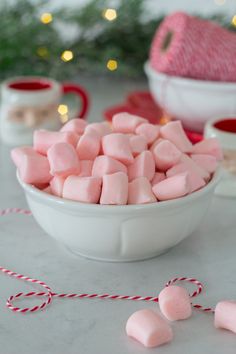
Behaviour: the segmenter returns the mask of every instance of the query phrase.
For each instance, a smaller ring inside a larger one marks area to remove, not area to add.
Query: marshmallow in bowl
[[[42,130],[35,130],[33,147],[25,146],[13,149],[11,153],[12,158],[19,171],[19,176],[23,182],[31,184],[43,191],[59,197],[86,203],[98,203],[106,205],[146,204],[183,197],[204,187],[210,180],[217,167],[218,161],[222,155],[218,142],[214,138],[203,141],[194,145],[190,142],[183,129],[180,121],[172,121],[163,126],[150,124],[146,119],[125,112],[114,115],[111,126],[106,122],[88,124],[80,119],[74,119],[68,122],[57,132]]]

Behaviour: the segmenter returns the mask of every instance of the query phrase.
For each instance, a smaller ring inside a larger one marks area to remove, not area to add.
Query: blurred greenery
[[[156,29],[163,19],[163,15],[152,20],[144,7],[145,0],[132,0],[126,1],[120,0],[116,8],[118,16],[116,20],[112,21],[105,20],[102,15],[104,10],[109,6],[109,0],[93,0],[78,10],[74,9],[64,9],[53,11],[53,22],[44,25],[40,20],[40,16],[46,10],[45,1],[18,0],[13,4],[6,0],[1,0],[0,9],[1,16],[0,29],[0,79],[18,75],[47,75],[59,79],[72,78],[82,72],[87,72],[92,75],[98,75],[103,74],[134,77],[141,76],[143,64],[147,58],[151,41]],[[59,27],[65,32],[70,31],[70,25],[78,28],[78,33],[70,39],[63,39]],[[118,70],[109,73],[105,65],[110,58],[118,61]],[[64,50],[72,50],[74,55],[73,60],[67,62],[61,61],[61,55]],[[213,16],[212,18],[230,29],[235,30],[223,16]]]

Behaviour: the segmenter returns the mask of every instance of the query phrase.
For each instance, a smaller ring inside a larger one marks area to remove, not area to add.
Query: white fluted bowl
[[[90,258],[106,261],[130,261],[141,260],[153,257],[162,253],[177,244],[196,230],[206,213],[220,174],[216,173],[211,180],[204,188],[189,195],[178,199],[144,205],[110,206],[80,203],[56,197],[41,191],[32,186],[22,182],[17,173],[18,181],[24,190],[28,204],[35,219],[45,232],[68,247],[74,253]]]
[[[149,62],[145,62],[144,69],[148,79],[149,87],[153,97],[158,104],[171,116],[181,120],[184,126],[185,127],[191,130],[202,132],[205,124],[211,118],[220,116],[225,117],[236,114],[236,83],[230,82],[218,82],[202,80],[191,79],[167,75],[163,73],[159,73],[152,68]]]

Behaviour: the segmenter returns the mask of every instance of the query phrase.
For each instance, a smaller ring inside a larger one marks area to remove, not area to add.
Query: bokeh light
[[[50,57],[49,56],[49,52],[47,48],[45,47],[41,47],[37,48],[37,52],[36,50],[38,56],[44,58]]]
[[[44,24],[48,24],[52,22],[53,21],[53,17],[51,13],[43,13],[40,18],[41,22]]]
[[[64,115],[68,113],[68,106],[64,104],[61,104],[58,106],[58,110],[59,114]]]
[[[118,62],[116,60],[112,59],[110,59],[109,61],[108,59],[107,66],[108,70],[113,71],[117,69],[118,67]]]
[[[236,15],[234,15],[231,22],[233,26],[235,26],[236,28]]]
[[[68,50],[66,50],[62,53],[61,58],[64,62],[66,62],[72,60],[74,56],[72,51]]]
[[[106,8],[103,12],[103,16],[106,20],[111,21],[115,20],[117,17],[117,13],[115,9],[109,8],[107,10]]]

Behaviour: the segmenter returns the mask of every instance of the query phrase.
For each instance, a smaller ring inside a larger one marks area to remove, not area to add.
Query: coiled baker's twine
[[[28,282],[42,286],[46,291],[39,292],[33,291],[26,293],[20,292],[14,295],[12,295],[7,299],[6,306],[14,312],[23,313],[32,313],[46,308],[50,304],[52,303],[53,298],[86,299],[93,299],[97,298],[101,299],[118,300],[130,300],[135,301],[158,302],[158,297],[147,296],[133,295],[135,296],[123,295],[100,294],[94,293],[95,294],[81,293],[63,293],[61,294],[53,292],[51,288],[44,282],[21,274],[12,271],[0,266],[0,271],[5,274],[16,279]],[[169,286],[178,282],[187,282],[196,285],[197,289],[193,293],[189,295],[191,298],[195,297],[201,293],[203,289],[203,284],[198,280],[194,278],[182,277],[176,277],[167,282],[166,286]],[[30,307],[21,308],[13,305],[13,301],[17,300],[21,298],[28,298],[30,297],[46,297],[46,300],[39,305],[30,308]],[[19,208],[8,208],[0,211],[0,216],[3,216],[14,213],[16,214],[31,215],[31,211]],[[214,309],[197,304],[192,304],[193,307],[204,312],[209,312],[213,313]]]

